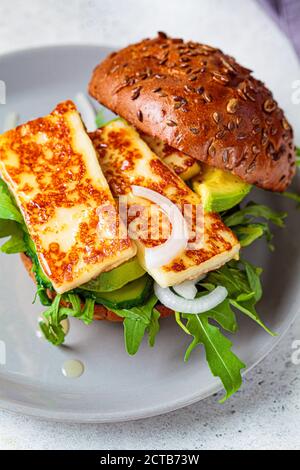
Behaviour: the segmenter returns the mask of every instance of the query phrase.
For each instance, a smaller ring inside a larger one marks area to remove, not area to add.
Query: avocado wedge
[[[81,286],[81,290],[84,290],[97,293],[108,292],[114,291],[121,288],[127,284],[131,282],[144,276],[145,272],[143,268],[139,264],[137,257],[135,257],[108,272],[103,273],[95,279]]]
[[[203,168],[200,174],[192,179],[192,186],[194,191],[201,196],[204,206],[205,212],[221,212],[229,209],[240,203],[251,190],[252,186],[244,182],[238,177],[229,172],[203,164],[202,163]]]
[[[96,303],[101,304],[109,308],[116,309],[127,309],[143,304],[147,299],[152,292],[153,280],[149,275],[145,274],[144,276],[138,279],[127,284],[121,288],[117,290],[111,292],[95,293]]]

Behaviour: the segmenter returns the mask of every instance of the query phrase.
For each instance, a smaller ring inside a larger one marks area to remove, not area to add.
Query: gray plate
[[[161,329],[155,349],[149,349],[145,343],[135,358],[128,357],[124,351],[122,326],[98,321],[91,327],[85,327],[79,322],[73,320],[66,347],[55,348],[36,336],[37,320],[41,310],[40,305],[32,305],[35,289],[23,268],[18,257],[1,255],[0,290],[0,340],[6,342],[7,354],[6,366],[0,364],[0,407],[40,417],[71,422],[112,422],[129,420],[156,415],[180,408],[209,396],[220,388],[219,382],[209,372],[201,349],[195,352],[188,364],[183,363],[184,352],[189,340],[179,329],[172,318],[161,322]],[[0,124],[8,111],[18,111],[22,122],[48,113],[61,100],[72,98],[79,91],[85,91],[92,69],[108,52],[107,48],[87,46],[67,46],[36,49],[10,54],[0,58],[1,79],[7,82],[7,105],[0,107]],[[239,316],[240,332],[234,337],[234,350],[250,368],[263,358],[272,349],[291,323],[297,313],[300,296],[297,279],[300,271],[299,242],[298,232],[299,216],[292,203],[274,195],[257,191],[252,197],[281,210],[288,210],[289,216],[286,230],[276,231],[276,253],[270,253],[263,242],[259,242],[249,255],[252,260],[264,268],[264,298],[259,309],[264,319],[271,328],[279,333],[279,338],[272,338],[246,318]],[[77,357],[86,365],[86,371],[81,378],[74,380],[66,379],[61,372],[62,362]]]

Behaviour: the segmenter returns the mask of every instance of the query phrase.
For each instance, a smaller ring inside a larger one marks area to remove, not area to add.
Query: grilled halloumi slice
[[[85,130],[74,104],[68,101],[58,105],[54,111],[47,116],[27,123],[0,136],[0,173],[14,196],[23,215],[30,235],[35,244],[41,267],[52,283],[58,293],[63,293],[84,284],[104,271],[107,271],[136,255],[136,248],[127,236],[114,238],[110,219],[99,219],[98,210],[103,204],[115,207],[115,202],[100,167],[96,152]]]
[[[181,207],[185,204],[190,204],[194,209],[201,203],[201,199],[159,158],[155,155],[141,138],[136,131],[122,120],[116,120],[90,135],[94,145],[99,155],[99,161],[105,176],[115,197],[125,197],[129,206],[143,204],[148,209],[150,201],[132,196],[132,185],[142,186],[158,192]],[[144,269],[163,287],[179,284],[188,279],[194,279],[205,273],[218,268],[233,258],[238,257],[240,246],[236,238],[230,229],[225,226],[218,215],[209,213],[204,216],[204,238],[201,248],[188,249],[178,255],[167,265],[157,268],[150,268],[146,265],[145,256],[145,248],[157,246],[157,240],[151,244],[151,240],[140,237],[136,240],[139,260]]]
[[[143,140],[147,143],[150,148],[157,156],[163,160],[165,164],[169,166],[173,171],[185,181],[186,181],[196,176],[200,173],[201,169],[201,164],[193,158],[171,147],[159,139],[142,133],[141,136]]]

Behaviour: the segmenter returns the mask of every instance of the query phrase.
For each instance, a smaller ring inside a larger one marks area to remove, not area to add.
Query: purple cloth
[[[293,43],[299,58],[300,58],[300,0],[257,0],[268,12],[272,17],[279,25],[284,32],[286,33]]]

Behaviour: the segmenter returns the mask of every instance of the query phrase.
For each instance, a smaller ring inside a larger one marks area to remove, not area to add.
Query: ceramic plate
[[[42,309],[39,304],[32,305],[35,289],[17,256],[0,255],[0,347],[6,344],[6,363],[0,366],[0,406],[6,409],[46,418],[74,422],[112,422],[129,420],[156,415],[180,408],[209,396],[220,388],[220,384],[209,372],[201,348],[193,354],[189,363],[183,363],[183,355],[189,341],[186,335],[180,331],[173,319],[163,320],[155,349],[150,349],[144,343],[136,357],[128,357],[124,350],[122,325],[99,322],[88,328],[76,320],[72,322],[66,346],[57,349],[37,336],[37,321]],[[21,122],[49,113],[59,101],[72,98],[80,91],[85,91],[93,67],[110,51],[106,48],[93,46],[65,46],[35,49],[9,54],[0,58],[1,79],[7,83],[7,105],[0,105],[0,124],[9,111],[19,112]],[[275,345],[295,317],[300,300],[300,293],[297,281],[300,271],[299,217],[293,203],[273,195],[256,190],[255,199],[266,203],[277,209],[288,210],[289,216],[286,230],[276,231],[276,253],[270,253],[263,242],[259,242],[249,255],[251,260],[264,268],[264,299],[258,308],[267,324],[280,335],[274,340],[252,322],[239,315],[240,331],[234,338],[234,350],[250,368],[263,358]],[[85,372],[79,379],[66,379],[61,372],[62,364],[69,359],[79,359],[85,364]]]

